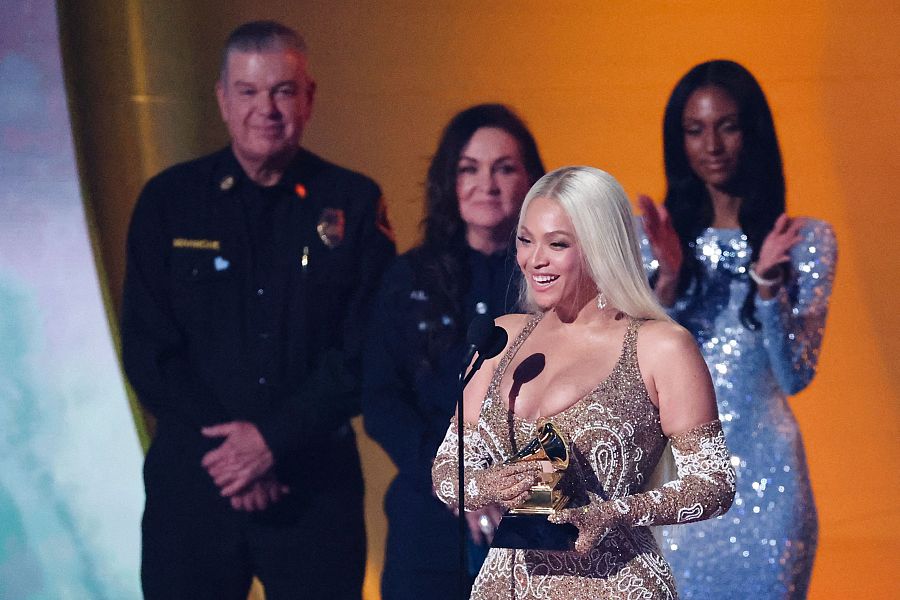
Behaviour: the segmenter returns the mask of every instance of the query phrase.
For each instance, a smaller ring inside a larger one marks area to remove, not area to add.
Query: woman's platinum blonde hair
[[[604,295],[609,305],[633,317],[666,320],[670,320],[651,289],[643,268],[630,205],[622,187],[614,177],[599,169],[586,166],[569,166],[557,169],[545,175],[534,184],[526,196],[520,212],[519,228],[532,201],[537,198],[545,198],[557,202],[571,219],[582,255],[594,284]],[[527,281],[522,281],[520,302],[522,307],[532,312],[536,310]]]

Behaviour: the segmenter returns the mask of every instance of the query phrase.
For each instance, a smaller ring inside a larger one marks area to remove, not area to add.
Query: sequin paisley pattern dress
[[[743,326],[739,314],[750,284],[747,272],[751,256],[746,237],[739,229],[704,229],[693,246],[703,270],[702,281],[691,286],[669,313],[695,336],[710,370],[715,387],[720,417],[737,474],[737,490],[733,506],[727,515],[695,525],[662,528],[663,549],[675,575],[682,599],[713,599],[741,597],[764,599],[806,598],[817,542],[817,513],[810,484],[802,438],[786,396],[804,389],[815,375],[836,263],[836,241],[832,228],[824,222],[806,218],[801,230],[802,239],[791,249],[791,278],[771,301],[755,300],[755,314],[762,326],[757,332]],[[640,237],[646,271],[651,274],[657,267],[645,235]]]
[[[551,420],[571,439],[572,460],[563,480],[572,508],[588,504],[588,491],[613,500],[619,510],[630,513],[635,526],[615,528],[587,554],[492,548],[475,582],[471,598],[488,600],[559,599],[669,599],[677,597],[672,574],[646,524],[659,519],[683,522],[706,518],[726,509],[733,495],[733,473],[718,420],[672,437],[678,466],[680,481],[667,484],[670,488],[637,494],[658,461],[666,443],[656,407],[650,401],[637,363],[636,342],[640,321],[632,320],[625,335],[622,352],[612,372],[595,389]],[[499,397],[500,382],[509,363],[542,317],[532,317],[505,353],[493,375],[477,425],[465,425],[467,508],[478,493],[471,484],[468,473],[499,464],[534,436],[536,423],[516,417]],[[452,505],[456,497],[457,449],[456,423],[454,418],[434,461],[433,477],[439,498]]]

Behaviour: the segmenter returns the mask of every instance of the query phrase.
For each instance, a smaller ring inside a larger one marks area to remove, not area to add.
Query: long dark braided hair
[[[428,326],[425,333],[428,337],[426,344],[429,363],[450,346],[462,339],[466,325],[463,301],[471,283],[466,261],[466,226],[461,217],[456,189],[458,166],[461,153],[477,130],[488,127],[502,129],[517,141],[522,161],[531,184],[542,176],[545,170],[534,139],[524,122],[507,106],[500,104],[479,104],[456,114],[444,130],[428,170],[426,185],[426,214],[422,222],[424,234],[421,244],[409,252],[409,256],[418,287],[425,291],[429,298],[426,322],[432,324],[441,323],[444,314],[452,319],[450,326]]]
[[[724,90],[736,103],[739,110],[739,125],[744,139],[735,180],[729,183],[735,194],[742,198],[738,219],[752,252],[752,261],[756,260],[765,237],[771,231],[778,216],[785,211],[785,185],[781,156],[771,112],[763,91],[751,73],[738,63],[726,60],[714,60],[697,65],[678,82],[666,106],[663,127],[664,157],[667,186],[665,203],[681,242],[684,259],[678,285],[678,293],[682,294],[694,280],[701,277],[702,271],[694,247],[697,236],[712,223],[714,215],[710,196],[704,183],[691,168],[685,151],[683,121],[684,110],[690,96],[700,88],[714,86]],[[754,329],[760,326],[754,315],[754,298],[757,287],[753,281],[743,303],[740,317],[745,326]]]

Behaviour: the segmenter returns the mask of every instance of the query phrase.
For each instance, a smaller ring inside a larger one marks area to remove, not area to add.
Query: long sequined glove
[[[530,488],[540,477],[540,467],[535,463],[521,463],[513,465],[494,464],[494,459],[488,451],[477,429],[465,426],[464,433],[465,467],[464,472],[465,498],[465,510],[470,511],[477,510],[494,503],[510,508],[519,505],[528,497]],[[432,467],[433,484],[438,498],[451,507],[458,508],[458,493],[457,424],[454,416],[442,443],[439,448]]]
[[[537,464],[528,462],[509,465],[500,465],[483,470],[477,470],[466,474],[466,510],[470,511],[478,509],[490,504],[498,504],[508,509],[518,506],[529,498],[531,486],[539,482],[541,469]]]
[[[698,426],[670,438],[678,478],[658,488],[646,492],[605,500],[594,494],[590,494],[591,502],[583,507],[559,510],[548,518],[555,523],[571,523],[579,529],[579,537],[576,543],[576,550],[583,553],[600,543],[615,528],[689,523],[714,517],[724,513],[730,508],[735,492],[735,475],[720,422],[716,420]]]
[[[606,501],[596,494],[589,493],[590,501],[587,505],[576,508],[558,510],[547,518],[552,522],[558,524],[569,523],[578,528],[579,534],[575,544],[575,550],[580,553],[587,553],[615,529],[624,525],[626,521],[623,514],[615,509],[613,501]]]

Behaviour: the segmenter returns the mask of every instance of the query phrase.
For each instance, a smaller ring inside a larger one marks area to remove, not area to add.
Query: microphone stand
[[[500,353],[507,343],[507,334],[502,328],[495,325],[493,319],[484,315],[477,315],[470,324],[466,338],[469,343],[469,348],[459,375],[457,418],[458,454],[458,497],[459,569],[460,596],[465,600],[468,577],[468,565],[466,559],[467,525],[465,510],[464,439],[464,410],[463,393],[465,387],[487,358],[492,358]],[[466,375],[467,367],[472,362],[471,369]]]
[[[484,357],[479,353],[467,375],[468,365],[464,365],[459,375],[459,398],[457,412],[458,457],[458,503],[459,517],[458,522],[459,544],[459,574],[460,596],[463,600],[467,598],[466,590],[468,582],[468,570],[466,546],[467,538],[467,524],[465,512],[464,465],[464,426],[463,393],[465,387],[484,362]]]
[[[468,567],[466,558],[467,532],[467,523],[465,513],[464,468],[464,450],[463,393],[467,380],[466,375],[467,365],[464,365],[459,375],[459,388],[457,414],[458,454],[458,504],[459,572],[459,581],[460,599],[465,600],[468,580]]]

